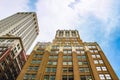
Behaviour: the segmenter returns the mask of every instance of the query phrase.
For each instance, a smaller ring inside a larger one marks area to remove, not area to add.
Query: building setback
[[[110,64],[99,45],[95,42],[83,42],[80,38],[79,34],[77,30],[57,30],[55,38],[52,43],[47,43],[41,42],[37,43],[37,44],[34,48],[28,59],[21,72],[17,78],[17,80],[118,80],[118,78],[115,73]]]
[[[35,39],[37,37],[39,30],[37,19],[36,13],[34,12],[19,12],[2,20],[0,20],[0,36],[8,34],[10,35],[14,35],[20,37],[21,37],[25,51],[26,51],[28,50]]]
[[[20,72],[27,59],[26,60],[26,56],[22,42],[20,37],[8,36],[9,35],[0,37],[0,80],[16,80],[16,79]]]

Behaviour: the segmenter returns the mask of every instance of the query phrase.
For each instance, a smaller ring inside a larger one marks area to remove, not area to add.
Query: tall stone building
[[[34,12],[21,12],[17,13],[13,15],[2,20],[0,20],[0,80],[16,80],[17,77],[26,61],[27,60],[26,55],[26,51],[28,51],[28,50],[37,36],[39,31],[37,20],[37,16],[36,15]]]
[[[77,30],[57,30],[55,38],[52,43],[45,43],[39,42],[34,48],[28,59],[21,72],[17,78],[17,80],[118,80],[118,78],[115,73],[110,64],[99,45],[95,42],[83,42],[81,39]]]
[[[21,38],[20,37],[10,36],[6,35],[8,36],[4,36],[0,37],[0,80],[16,80],[16,79],[25,63],[27,59],[26,56],[22,42]]]
[[[19,12],[2,20],[0,20],[0,36],[8,34],[10,35],[14,35],[18,37],[21,37],[25,51],[26,51],[28,50],[35,39],[37,37],[39,30],[37,19],[36,13],[32,12]]]

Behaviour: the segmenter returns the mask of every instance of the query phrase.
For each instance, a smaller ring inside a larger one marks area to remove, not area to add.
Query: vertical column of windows
[[[91,55],[93,59],[94,63],[96,67],[96,69],[99,74],[99,76],[100,80],[111,79],[111,77],[109,73],[110,72],[107,72],[107,69],[98,51],[96,46],[90,45],[88,47],[91,53]],[[109,74],[107,74],[103,73],[106,72]],[[107,76],[106,77],[106,75],[107,75]]]

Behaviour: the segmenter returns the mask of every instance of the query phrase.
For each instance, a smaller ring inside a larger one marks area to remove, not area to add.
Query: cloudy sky
[[[100,45],[115,71],[120,78],[120,62],[119,64],[120,58],[120,1],[118,0],[9,0],[0,0],[0,19],[2,19],[6,17],[16,13],[16,12],[29,11],[33,11],[37,13],[39,23],[40,31],[39,35],[28,53],[31,51],[35,44],[39,41],[52,41],[54,38],[56,30],[61,29],[76,29],[79,31],[81,39],[84,41],[92,42],[96,42]]]

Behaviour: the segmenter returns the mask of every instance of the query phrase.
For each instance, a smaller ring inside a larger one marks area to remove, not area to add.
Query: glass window
[[[53,65],[57,65],[57,62],[53,62]]]
[[[82,59],[86,59],[86,56],[82,56],[81,55]]]
[[[109,74],[105,74],[106,79],[111,79],[111,76]]]
[[[79,65],[82,65],[82,62],[78,62]]]
[[[44,80],[49,80],[49,76],[47,75],[45,75],[44,78]]]
[[[34,74],[25,74],[24,79],[35,79],[36,75]]]
[[[67,75],[63,75],[62,78],[62,80],[67,80]]]
[[[40,64],[41,62],[41,60],[32,60],[32,62],[30,63],[35,64]]]
[[[41,54],[36,54],[35,53],[34,58],[42,58],[44,56]]]
[[[94,64],[98,64],[98,61],[96,60],[94,60]]]
[[[81,59],[81,56],[77,56],[78,59]]]
[[[68,78],[68,80],[74,80],[74,76],[73,75],[69,75]]]
[[[85,72],[90,72],[89,68],[84,68]]]
[[[64,54],[67,54],[67,51],[64,51]]]
[[[64,72],[68,72],[67,71],[68,68],[62,68],[63,73]]]
[[[105,80],[105,78],[103,74],[99,74],[99,76],[101,80]]]
[[[67,65],[67,62],[63,62],[63,65]]]
[[[89,51],[92,53],[95,51],[91,50]]]
[[[82,53],[80,51],[76,51],[78,55],[79,54]]]
[[[63,56],[63,59],[67,59],[67,56]]]
[[[48,65],[52,65],[52,62],[50,61],[49,60]]]
[[[96,67],[97,71],[101,71],[101,67]]]
[[[107,71],[107,68],[106,67],[102,67],[103,72],[104,71]]]
[[[53,75],[51,75],[49,80],[55,80],[55,76]]]
[[[89,69],[90,68],[79,68],[79,71],[82,72],[90,72]]]
[[[54,56],[49,56],[49,59],[52,59],[53,57]]]
[[[46,72],[51,72],[51,68],[46,68]]]
[[[73,68],[71,67],[69,67],[68,70],[68,72],[73,72]]]
[[[71,59],[72,57],[73,56],[68,56],[68,59]]]
[[[84,61],[83,63],[84,65],[88,65],[88,62]]]
[[[31,71],[37,71],[39,67],[37,66],[29,66],[28,69],[29,71],[33,70]]]
[[[59,58],[57,57],[59,56],[54,56],[55,59]]]
[[[93,51],[96,53],[98,53],[98,51],[96,50]]]
[[[73,52],[69,50],[68,49],[68,54],[71,54]]]
[[[100,55],[96,55],[97,58],[100,58]]]
[[[56,72],[56,68],[51,68],[52,73],[53,72]]]
[[[102,64],[103,64],[103,60],[99,60],[99,63]]]
[[[81,50],[81,54],[84,54],[86,52],[82,51]]]
[[[84,68],[80,68],[79,70],[80,72],[84,72]]]
[[[94,55],[92,55],[92,58],[96,58],[96,56]]]
[[[87,76],[82,75],[81,77],[80,75],[80,80],[92,80],[92,76],[86,75]]]
[[[72,62],[68,62],[68,65],[72,65]]]

